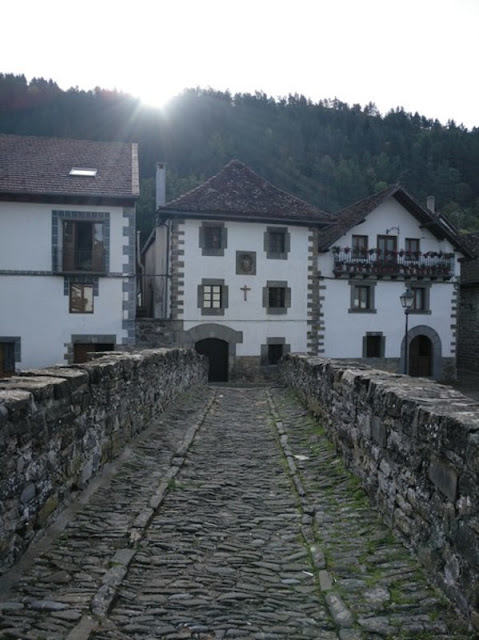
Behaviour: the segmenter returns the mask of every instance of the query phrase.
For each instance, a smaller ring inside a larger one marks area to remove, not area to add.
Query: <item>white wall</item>
[[[237,345],[237,355],[260,355],[260,344],[266,344],[266,337],[284,337],[292,351],[306,351],[307,335],[308,234],[308,228],[280,224],[276,225],[255,223],[227,222],[227,246],[223,256],[203,256],[199,243],[199,232],[201,221],[187,220],[184,226],[185,274],[184,283],[184,329],[187,330],[201,323],[218,323],[243,332],[243,343]],[[228,307],[222,316],[202,315],[197,303],[197,288],[203,278],[214,279],[223,279],[228,287]],[[263,305],[263,289],[269,281],[286,281],[292,292],[291,306],[285,315],[269,315]],[[287,260],[268,259],[264,250],[264,234],[267,228],[272,226],[287,227],[290,234],[291,245]],[[236,251],[256,252],[256,275],[236,275]],[[245,302],[242,289],[244,285],[250,288]]]
[[[324,299],[322,310],[324,314],[324,356],[336,358],[363,357],[363,336],[368,332],[382,332],[385,337],[385,357],[398,358],[405,329],[405,316],[399,297],[406,290],[405,280],[377,280],[374,293],[376,313],[350,312],[351,289],[348,278],[335,278],[333,272],[334,254],[330,251],[318,257],[318,266],[324,279],[319,282],[326,288],[322,292]],[[419,238],[421,252],[432,251],[454,252],[454,247],[446,240],[439,241],[427,228],[420,228],[420,223],[395,200],[391,198],[382,204],[366,218],[365,222],[357,226],[333,244],[342,247],[352,247],[352,235],[369,235],[369,248],[377,247],[376,235],[386,235],[386,231],[392,227],[399,227],[399,232],[393,228],[389,234],[398,236],[397,249],[404,249],[405,238]],[[430,294],[430,313],[411,313],[408,320],[409,330],[418,325],[425,325],[435,330],[441,339],[443,357],[454,357],[454,336],[450,326],[456,322],[451,318],[454,279],[450,281],[431,281]],[[459,275],[459,264],[456,259],[461,256],[456,251],[455,274]],[[373,281],[366,278],[365,284]]]
[[[110,272],[121,273],[128,259],[123,250],[129,239],[123,235],[123,227],[127,224],[121,207],[102,207],[15,203],[1,202],[0,207],[0,337],[21,337],[21,361],[16,363],[18,369],[38,367],[65,363],[66,343],[70,343],[72,334],[101,334],[116,335],[117,345],[127,334],[122,328],[124,295],[122,288],[123,278],[99,277],[99,295],[94,298],[94,314],[70,314],[69,309],[69,296],[64,294],[64,276],[52,273],[52,210],[58,210],[110,212]],[[16,274],[7,272],[21,272]]]

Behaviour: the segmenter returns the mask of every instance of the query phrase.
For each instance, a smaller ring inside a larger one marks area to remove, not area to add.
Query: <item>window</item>
[[[285,287],[270,287],[268,290],[268,307],[275,308],[285,308]]]
[[[291,305],[291,290],[287,285],[287,281],[268,281],[267,286],[263,288],[263,305],[269,314],[286,314],[288,309]]]
[[[429,306],[429,293],[430,289],[426,286],[411,286],[411,291],[414,297],[413,304],[411,309],[411,313],[430,313]]]
[[[370,309],[370,290],[369,286],[358,286],[357,284],[354,288],[353,301],[353,308],[361,310],[365,310]]]
[[[94,288],[93,284],[71,283],[70,286],[70,313],[93,313]]]
[[[352,258],[363,258],[367,257],[368,247],[368,236],[362,235],[352,235]]]
[[[363,357],[368,358],[380,358],[384,357],[385,353],[385,338],[381,332],[367,332],[363,339]]]
[[[205,249],[221,249],[222,243],[221,241],[222,239],[221,227],[209,226],[204,229],[205,237]]]
[[[397,236],[382,235],[384,236],[377,236],[378,260],[389,262],[397,262]]]
[[[222,306],[222,287],[219,285],[205,285],[203,288],[203,308],[214,309],[220,309]]]
[[[420,240],[415,238],[405,238],[405,260],[418,260],[420,253]]]
[[[269,235],[269,251],[273,253],[285,253],[285,233],[280,231],[271,231]]]
[[[375,357],[381,357],[381,336],[376,336],[370,335],[366,337],[366,357],[370,358]]]
[[[223,223],[209,222],[203,222],[199,231],[199,245],[202,250],[202,256],[224,256],[224,251],[227,247],[227,230]]]
[[[97,222],[74,220],[63,220],[63,254],[62,265],[64,271],[76,271],[103,272],[105,269],[105,259],[104,242],[103,223]]]
[[[268,227],[264,235],[264,248],[268,259],[286,259],[290,250],[290,235],[286,227]]]
[[[0,341],[0,378],[9,376],[15,374],[15,344],[13,340],[11,341]]]
[[[357,284],[357,281],[350,281],[351,292],[350,295],[350,307],[349,312],[376,313],[375,308],[375,289],[376,283],[372,282],[367,284]]]
[[[214,279],[203,279],[202,284],[198,286],[198,306],[201,310],[201,315],[224,315],[224,311],[228,306],[228,287],[224,284],[224,280]]]
[[[69,174],[70,176],[91,177],[96,177],[97,173],[97,169],[95,168],[88,168],[74,167],[70,170]]]

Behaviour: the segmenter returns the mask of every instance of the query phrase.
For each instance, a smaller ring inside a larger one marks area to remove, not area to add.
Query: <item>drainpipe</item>
[[[144,306],[144,271],[142,263],[141,265],[140,250],[140,240],[141,232],[137,230],[136,235],[136,261],[137,265],[138,281],[137,285],[139,284],[141,308]],[[139,304],[136,304],[137,309]],[[138,303],[138,299],[136,302]]]
[[[155,180],[156,194],[156,210],[166,205],[166,163],[162,162],[156,162],[156,176]],[[166,272],[165,293],[163,303],[163,317],[167,319],[168,307],[168,302],[170,287],[170,221],[166,221],[157,226],[165,226],[166,230]]]

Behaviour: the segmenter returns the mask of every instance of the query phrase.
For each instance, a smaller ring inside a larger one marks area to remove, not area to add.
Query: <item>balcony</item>
[[[333,271],[336,277],[342,277],[357,276],[377,278],[422,278],[448,280],[454,276],[454,254],[434,251],[422,253],[418,252],[394,251],[383,251],[376,249],[354,251],[346,247],[333,247],[334,263]]]
[[[106,272],[106,255],[103,247],[98,247],[93,250],[68,250],[54,249],[54,258],[55,272],[60,273],[80,273],[103,274]]]

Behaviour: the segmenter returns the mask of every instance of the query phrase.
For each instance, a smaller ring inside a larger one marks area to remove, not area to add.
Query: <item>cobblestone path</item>
[[[90,640],[217,639],[221,638],[350,640],[397,639],[439,640],[475,638],[464,621],[427,583],[416,562],[380,522],[352,477],[345,471],[319,427],[285,388],[246,389],[225,387],[197,390],[185,396],[137,441],[96,488],[74,506],[63,530],[43,541],[24,563],[0,580],[0,638]]]

